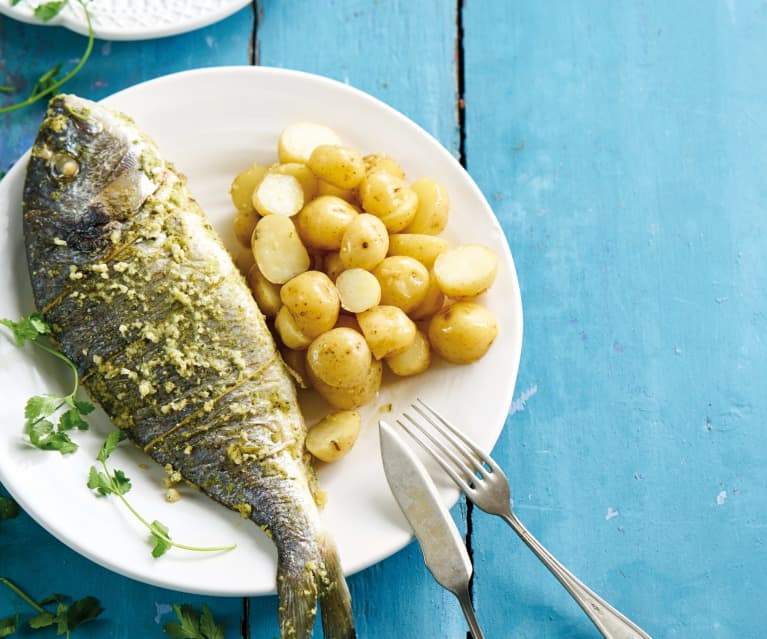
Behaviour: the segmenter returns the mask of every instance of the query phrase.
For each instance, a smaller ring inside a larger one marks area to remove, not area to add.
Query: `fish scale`
[[[349,593],[333,543],[323,527],[315,501],[321,494],[304,448],[305,426],[298,406],[293,382],[246,284],[180,176],[128,117],[74,96],[61,95],[52,99],[31,154],[25,183],[23,204],[25,243],[35,301],[53,330],[53,337],[82,374],[83,384],[119,428],[160,464],[169,465],[215,500],[247,517],[271,536],[277,548],[278,615],[283,639],[309,639],[319,599],[325,636],[329,639],[355,638]]]

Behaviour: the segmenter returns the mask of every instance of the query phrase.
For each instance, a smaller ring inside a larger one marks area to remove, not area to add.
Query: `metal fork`
[[[396,420],[438,463],[472,502],[483,511],[502,517],[567,590],[606,639],[652,639],[648,634],[587,587],[559,562],[526,528],[512,511],[509,482],[498,464],[455,427],[421,399],[410,406],[420,417],[431,425],[432,429],[427,428],[408,413],[403,413],[404,420]],[[440,434],[439,438],[432,434],[432,430]]]

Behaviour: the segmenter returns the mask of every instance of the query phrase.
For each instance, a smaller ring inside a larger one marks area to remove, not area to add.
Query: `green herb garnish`
[[[0,520],[12,519],[18,516],[20,512],[20,509],[17,503],[11,498],[0,495]]]
[[[98,599],[90,596],[68,603],[68,597],[60,594],[53,594],[37,602],[7,578],[0,576],[0,582],[11,590],[33,609],[37,614],[30,619],[28,624],[31,629],[40,629],[56,625],[57,635],[64,635],[69,639],[72,631],[80,625],[97,617],[103,610]],[[9,636],[16,631],[20,615],[16,615],[0,620],[0,637]],[[45,605],[57,604],[54,611],[46,610]]]
[[[127,500],[124,495],[132,488],[130,480],[123,471],[119,470],[110,471],[106,462],[111,454],[126,437],[123,431],[117,430],[108,435],[97,457],[102,470],[94,466],[90,468],[87,486],[99,496],[115,495],[142,524],[149,530],[153,557],[157,558],[163,555],[172,547],[186,550],[204,552],[225,551],[233,549],[235,545],[208,547],[199,547],[182,544],[172,541],[168,527],[156,520],[150,522],[139,514]]]
[[[170,637],[182,639],[225,639],[225,628],[223,624],[216,623],[209,608],[203,602],[201,613],[188,604],[181,605],[173,604],[173,609],[179,621],[172,621],[164,624],[163,631]]]
[[[72,390],[68,395],[60,396],[48,394],[30,397],[25,406],[25,426],[30,442],[36,447],[43,450],[54,450],[64,454],[73,453],[78,447],[67,432],[74,430],[87,430],[89,425],[82,417],[94,411],[94,406],[90,402],[77,400],[76,396],[79,386],[79,374],[73,362],[40,339],[51,332],[50,328],[39,313],[34,313],[15,322],[7,319],[0,319],[0,324],[10,328],[14,335],[17,345],[21,347],[29,342],[67,364],[73,373],[74,381]],[[57,423],[51,420],[57,415]]]
[[[29,97],[19,102],[0,108],[0,114],[9,112],[32,104],[47,95],[51,95],[80,71],[91,54],[93,48],[95,37],[92,25],[90,12],[87,7],[88,0],[75,0],[82,8],[86,19],[88,30],[88,40],[84,54],[75,66],[64,77],[58,77],[61,70],[61,64],[56,65],[41,75],[36,82]],[[69,0],[54,0],[37,5],[34,10],[34,15],[43,22],[48,22],[57,16],[69,2]],[[11,0],[11,6],[15,6],[21,0]],[[13,91],[13,87],[2,87],[6,92]]]

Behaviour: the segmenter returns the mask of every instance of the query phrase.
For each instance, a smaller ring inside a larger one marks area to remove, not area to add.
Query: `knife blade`
[[[380,419],[379,428],[381,452],[385,474],[396,501],[413,530],[421,548],[426,566],[440,585],[457,595],[466,588],[472,573],[472,565],[462,538],[448,510],[443,503],[435,485],[422,462],[391,425]]]

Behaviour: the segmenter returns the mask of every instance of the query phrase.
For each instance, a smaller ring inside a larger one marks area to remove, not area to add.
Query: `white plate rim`
[[[429,151],[439,155],[441,161],[450,164],[453,170],[463,176],[464,185],[484,207],[488,223],[503,237],[503,232],[489,205],[477,186],[454,157],[421,127],[391,107],[370,95],[337,81],[305,72],[265,67],[211,67],[190,70],[153,79],[128,88],[106,98],[104,102],[113,106],[121,105],[130,97],[166,84],[193,82],[231,74],[255,81],[296,83],[316,89],[340,91],[399,123],[404,129],[420,137],[424,143],[430,145]],[[273,587],[235,588],[230,589],[219,585],[180,582],[165,575],[147,574],[128,565],[119,565],[69,535],[41,513],[5,472],[0,461],[0,480],[28,513],[42,526],[68,546],[106,568],[140,581],[167,588],[204,595],[243,596],[273,594]],[[502,431],[512,401],[522,348],[522,307],[518,281],[511,253],[505,238],[500,253],[501,271],[505,272],[511,285],[504,303],[516,319],[511,326],[501,326],[510,332],[505,373],[508,380],[501,397],[497,399],[493,413],[489,420],[493,427],[484,444],[490,449]],[[365,560],[344,566],[346,574],[356,573],[397,552],[412,540],[412,534],[402,518],[397,516],[396,529],[387,545],[369,553]],[[22,179],[27,156],[23,156],[12,168],[0,184],[0,194],[4,193],[9,184]],[[444,482],[439,487],[447,506],[452,507],[458,499],[458,492]]]

